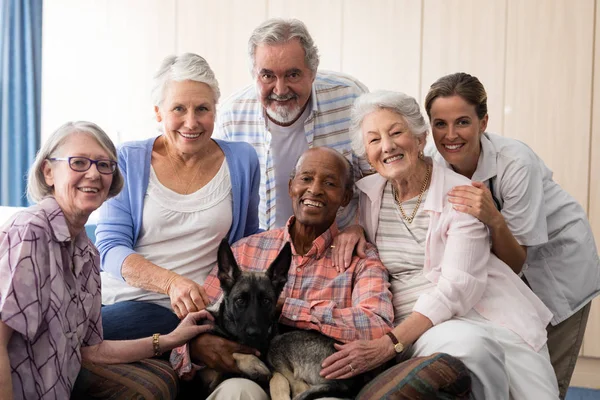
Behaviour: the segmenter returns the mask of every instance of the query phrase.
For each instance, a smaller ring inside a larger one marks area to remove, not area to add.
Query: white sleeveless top
[[[413,221],[409,224],[402,216],[393,196],[391,185],[388,181],[385,187],[383,195],[376,238],[376,244],[381,260],[389,272],[395,317],[394,322],[394,327],[411,314],[413,308],[420,295],[429,291],[435,285],[423,276],[423,270],[425,255],[425,245],[427,233],[429,226],[429,215],[423,208],[428,191],[424,192],[419,209]],[[407,216],[411,216],[417,201],[417,196],[402,203],[403,210]]]
[[[144,199],[142,222],[139,236],[134,250],[149,261],[161,267],[202,284],[216,263],[218,246],[222,238],[227,235],[233,221],[231,183],[228,165],[224,159],[221,167],[213,179],[206,185],[194,193],[186,195],[179,194],[163,186],[158,179],[152,167],[151,169],[149,183]],[[102,272],[102,292],[103,304],[112,304],[117,302],[130,300],[145,301],[171,308],[170,300],[167,295],[149,291],[131,286],[105,272]]]

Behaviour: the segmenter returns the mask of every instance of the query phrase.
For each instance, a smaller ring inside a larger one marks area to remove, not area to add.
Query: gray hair
[[[154,76],[152,95],[153,106],[160,106],[164,100],[165,92],[168,83],[172,81],[182,81],[189,80],[204,83],[212,89],[216,105],[220,97],[220,92],[218,82],[213,71],[206,60],[202,57],[193,53],[185,53],[178,56],[171,55],[165,58],[162,62],[160,67]]]
[[[252,77],[256,76],[255,65],[255,52],[258,45],[273,45],[282,44],[297,38],[303,47],[305,54],[305,64],[312,72],[316,74],[319,64],[319,58],[318,49],[303,22],[296,19],[285,19],[273,18],[264,22],[254,30],[250,37],[248,44],[248,52]]]
[[[48,196],[53,194],[54,190],[51,186],[47,185],[44,177],[43,168],[44,162],[49,158],[57,156],[59,151],[62,146],[71,135],[78,133],[88,134],[93,137],[108,155],[111,160],[117,161],[116,148],[109,136],[97,125],[91,122],[85,121],[76,121],[72,122],[67,122],[50,135],[38,152],[28,175],[27,193],[30,200],[36,203]],[[113,175],[111,186],[109,190],[108,197],[114,197],[120,192],[124,183],[124,179],[118,167]]]
[[[422,114],[419,106],[416,100],[412,97],[400,92],[384,91],[382,90],[363,94],[356,99],[352,107],[351,116],[350,135],[352,148],[355,154],[359,157],[364,157],[366,152],[364,144],[364,138],[360,128],[365,117],[371,113],[383,109],[387,109],[394,112],[402,117],[407,124],[410,132],[415,136],[425,141],[429,126]]]

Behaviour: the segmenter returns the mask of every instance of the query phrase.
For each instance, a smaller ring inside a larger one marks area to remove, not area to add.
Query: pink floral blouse
[[[17,214],[0,229],[0,319],[14,331],[8,345],[8,355],[10,360],[14,399],[68,399],[80,369],[81,363],[80,347],[98,344],[102,341],[100,265],[98,252],[83,231],[72,242],[64,215],[54,198],[48,197],[39,203]]]

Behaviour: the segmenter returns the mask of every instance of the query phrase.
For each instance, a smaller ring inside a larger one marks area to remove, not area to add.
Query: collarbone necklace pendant
[[[399,201],[398,194],[396,191],[394,186],[392,184],[392,191],[395,203],[396,203],[403,218],[405,220],[410,224],[411,224],[415,217],[417,213],[421,203],[423,195],[426,189],[430,176],[430,168],[428,165],[426,175],[424,180],[419,194],[417,200],[415,207],[410,217],[407,216],[402,206],[402,202]]]

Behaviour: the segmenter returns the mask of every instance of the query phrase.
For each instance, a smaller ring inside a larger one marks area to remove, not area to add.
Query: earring
[[[418,158],[422,160],[424,160],[425,156],[424,157],[424,153],[421,149],[418,154]]]

